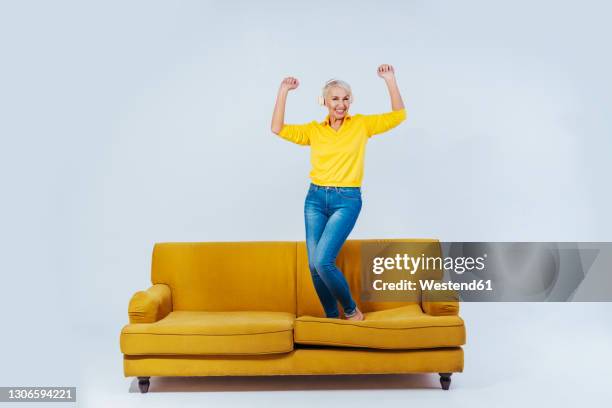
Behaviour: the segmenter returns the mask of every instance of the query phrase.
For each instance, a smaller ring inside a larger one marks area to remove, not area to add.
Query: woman
[[[304,206],[307,251],[310,270],[314,286],[328,318],[339,318],[337,302],[341,304],[346,318],[350,320],[363,320],[363,315],[351,295],[347,281],[335,264],[336,257],[354,226],[362,206],[361,191],[366,143],[371,136],[384,132],[400,124],[406,117],[404,105],[396,82],[393,66],[385,64],[378,67],[378,75],[385,80],[391,100],[392,112],[370,115],[356,114],[352,116],[348,113],[353,98],[350,86],[345,82],[337,79],[328,81],[323,88],[319,103],[328,108],[328,114],[323,122],[314,121],[300,125],[284,123],[284,113],[288,92],[298,87],[299,83],[296,78],[288,77],[283,80],[279,89],[271,125],[272,132],[296,144],[311,146],[311,183]]]

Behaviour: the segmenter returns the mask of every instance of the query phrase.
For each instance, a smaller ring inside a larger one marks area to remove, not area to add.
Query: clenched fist
[[[378,76],[386,80],[387,79],[393,79],[394,77],[394,67],[388,64],[383,64],[378,67],[377,72]]]
[[[297,78],[291,77],[285,77],[281,83],[281,89],[289,91],[295,89],[299,86],[299,82]]]

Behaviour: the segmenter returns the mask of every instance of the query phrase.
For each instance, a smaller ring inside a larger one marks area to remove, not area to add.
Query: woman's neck
[[[343,122],[344,118],[338,119],[334,118],[331,116],[330,115],[329,122],[331,127],[337,130],[340,128]]]

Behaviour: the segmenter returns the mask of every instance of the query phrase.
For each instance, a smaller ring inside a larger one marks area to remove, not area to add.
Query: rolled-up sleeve
[[[364,115],[365,124],[368,133],[368,137],[385,132],[397,126],[406,119],[406,111],[405,108],[403,109],[380,114]]]
[[[284,139],[297,144],[302,145],[310,145],[310,137],[312,130],[312,123],[307,123],[305,124],[284,124],[281,130],[278,135]]]

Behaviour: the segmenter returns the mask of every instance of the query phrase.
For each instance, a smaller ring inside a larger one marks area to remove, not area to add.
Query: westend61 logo
[[[408,272],[413,276],[417,271],[440,270],[446,270],[453,271],[458,275],[475,270],[480,271],[486,269],[485,262],[487,255],[486,253],[481,257],[451,257],[427,256],[423,255],[416,257],[405,254],[396,254],[395,257],[377,257],[373,258],[373,262],[372,273],[379,275],[388,270],[403,270]]]

